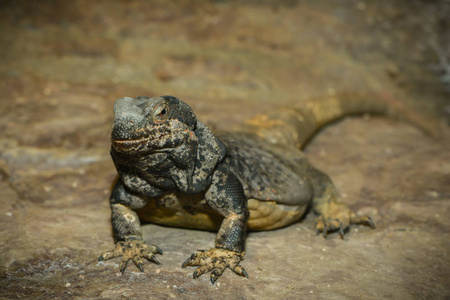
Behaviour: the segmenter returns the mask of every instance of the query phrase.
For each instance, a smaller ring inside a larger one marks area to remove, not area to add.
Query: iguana
[[[244,257],[246,230],[266,230],[279,228],[298,221],[309,206],[317,214],[316,229],[326,237],[328,233],[337,231],[342,237],[351,224],[361,224],[376,227],[369,216],[357,216],[345,205],[329,177],[311,165],[299,148],[321,126],[348,114],[368,112],[386,114],[390,106],[384,101],[369,100],[341,95],[307,102],[303,105],[289,108],[276,109],[266,114],[258,115],[241,126],[239,130],[215,134],[197,118],[190,106],[173,96],[125,98],[118,98],[114,105],[114,119],[111,137],[111,155],[119,175],[111,194],[110,201],[115,248],[105,252],[99,257],[100,261],[122,256],[119,271],[124,272],[130,259],[143,272],[143,259],[159,264],[156,254],[164,254],[159,247],[147,244],[143,241],[139,219],[162,225],[218,231],[213,249],[196,251],[181,266],[196,266],[193,278],[211,272],[210,279],[213,284],[227,268],[244,277],[249,276],[240,263]]]

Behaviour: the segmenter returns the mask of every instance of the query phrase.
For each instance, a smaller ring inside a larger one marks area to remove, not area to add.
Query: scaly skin
[[[316,229],[326,237],[328,233],[336,231],[343,236],[350,224],[362,224],[375,227],[369,216],[357,216],[344,204],[328,176],[313,167],[304,156],[299,148],[319,126],[349,113],[364,112],[386,112],[386,105],[380,102],[343,101],[338,99],[327,99],[291,109],[284,109],[264,115],[259,115],[242,126],[240,131],[214,135],[196,116],[187,104],[172,96],[155,97],[119,98],[114,105],[115,118],[113,126],[111,154],[119,175],[110,198],[113,231],[116,243],[115,249],[101,254],[99,261],[121,256],[120,271],[124,272],[129,259],[143,272],[143,258],[158,264],[155,255],[163,252],[156,246],[148,246],[142,239],[139,217],[144,220],[164,225],[212,230],[218,230],[214,248],[209,250],[197,250],[181,267],[197,266],[194,278],[210,271],[213,284],[227,268],[244,277],[249,277],[241,264],[245,251],[246,230],[266,230],[282,227],[299,220],[310,203],[317,216]]]

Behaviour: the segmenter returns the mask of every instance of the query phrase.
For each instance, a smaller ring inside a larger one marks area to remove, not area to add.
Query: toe
[[[353,224],[362,224],[368,226],[369,226],[374,229],[375,229],[375,225],[371,218],[368,216],[353,216],[351,222]]]
[[[163,250],[157,246],[152,245],[151,248],[152,253],[154,254],[158,254],[163,255]]]
[[[184,268],[188,266],[199,266],[204,265],[205,257],[203,257],[202,253],[198,251],[197,252],[193,254],[182,264],[182,268]]]
[[[210,278],[212,284],[214,284],[217,280],[223,273],[225,269],[226,268],[215,268],[212,272]]]
[[[125,259],[123,259],[120,263],[119,268],[121,273],[124,274],[125,270],[127,267],[129,259],[127,258]]]
[[[212,264],[208,264],[210,265],[206,265],[198,267],[194,272],[193,277],[194,275],[194,279],[199,277],[204,274],[209,272],[214,268]]]
[[[238,275],[248,278],[249,277],[247,273],[244,268],[237,264],[233,264],[235,265],[230,265],[230,269],[235,273]]]
[[[150,262],[152,262],[159,265],[161,264],[157,258],[153,255],[149,253],[146,253],[142,256]]]
[[[142,260],[139,256],[135,255],[136,256],[133,256],[132,260],[133,262],[138,268],[141,272],[144,272],[144,264]]]

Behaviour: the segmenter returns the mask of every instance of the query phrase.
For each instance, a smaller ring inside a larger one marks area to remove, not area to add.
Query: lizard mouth
[[[183,143],[186,138],[190,132],[186,130],[179,130],[175,131],[171,131],[155,132],[147,136],[134,139],[130,139],[114,138],[111,139],[112,147],[117,151],[124,153],[132,153],[145,152],[167,148],[173,148],[178,146]]]
[[[119,145],[134,145],[156,140],[163,140],[171,137],[172,133],[165,132],[161,133],[162,132],[156,132],[158,133],[149,136],[137,138],[135,139],[127,139],[113,138],[111,139],[113,143],[115,143]]]
[[[136,139],[112,139],[112,144],[115,149],[122,152],[137,151],[146,148],[146,149],[154,147],[162,141],[166,141],[171,138],[171,134],[163,134],[165,135],[143,137]]]
[[[111,140],[113,144],[119,147],[121,147],[132,146],[141,144],[146,143],[152,139],[149,137],[142,137],[144,138],[134,139],[113,139]]]

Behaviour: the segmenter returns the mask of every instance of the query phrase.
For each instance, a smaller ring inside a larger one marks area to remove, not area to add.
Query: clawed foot
[[[321,231],[325,239],[329,232],[333,232],[338,231],[342,239],[345,233],[348,229],[351,224],[360,224],[364,225],[369,226],[374,229],[375,226],[372,220],[369,216],[356,216],[346,205],[338,203],[334,203],[326,213],[319,216],[316,221],[316,230],[318,235]]]
[[[195,279],[206,273],[212,271],[210,277],[213,285],[217,280],[223,273],[227,267],[231,269],[235,274],[248,278],[248,275],[244,268],[239,265],[240,261],[242,260],[243,254],[227,250],[214,248],[210,250],[199,250],[192,254],[190,258],[185,261],[182,266],[184,268],[188,266],[200,266],[193,272],[193,278]]]
[[[127,241],[120,241],[116,243],[114,250],[105,252],[97,259],[100,261],[106,260],[117,257],[122,257],[120,264],[120,270],[123,275],[129,261],[132,260],[134,264],[138,267],[141,272],[144,272],[144,264],[142,258],[144,258],[151,262],[158,264],[161,264],[157,259],[154,254],[163,254],[163,251],[159,247],[155,246],[149,246],[142,241],[138,240],[131,240]]]

